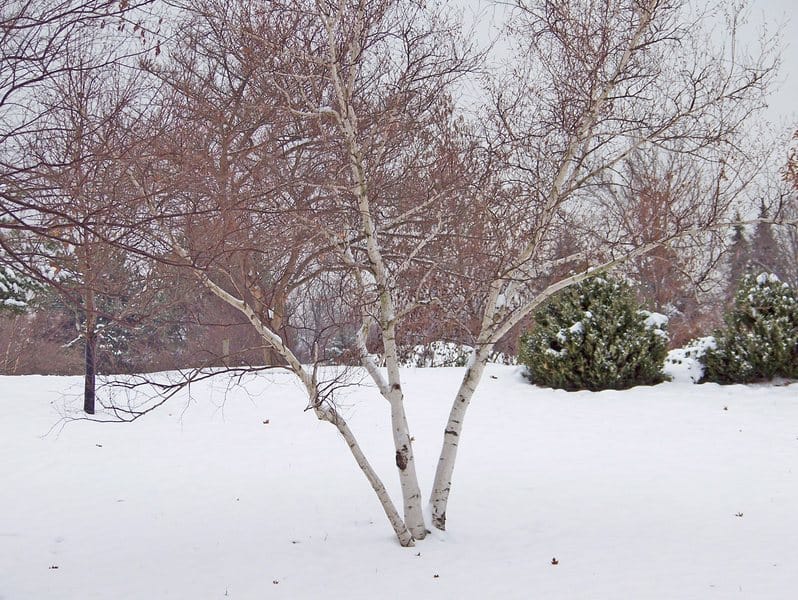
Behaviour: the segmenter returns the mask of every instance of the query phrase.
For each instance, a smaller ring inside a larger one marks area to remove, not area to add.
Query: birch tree
[[[753,175],[739,142],[746,122],[760,105],[774,66],[768,57],[745,61],[734,42],[734,17],[731,13],[729,45],[713,54],[701,33],[704,20],[681,3],[662,0],[518,1],[509,24],[515,51],[506,74],[486,78],[489,100],[476,120],[460,114],[456,101],[457,85],[478,70],[479,61],[447,14],[410,0],[285,0],[265,3],[188,1],[185,46],[169,49],[153,70],[168,86],[148,150],[125,169],[142,200],[128,218],[132,229],[146,223],[147,244],[137,250],[192,273],[198,283],[246,317],[281,364],[298,378],[307,394],[309,411],[336,427],[374,490],[402,546],[411,545],[428,534],[412,436],[406,413],[398,344],[418,310],[439,305],[476,347],[449,413],[430,500],[435,528],[444,529],[456,457],[466,413],[495,345],[552,294],[601,270],[607,270],[678,240],[708,241],[723,226],[727,210]],[[300,314],[275,316],[279,296],[288,304],[322,282],[336,282],[350,311],[351,351],[388,407],[402,506],[398,509],[359,446],[336,403],[338,380],[322,368],[319,354],[304,365],[284,327]],[[630,185],[623,175],[624,160],[643,152],[654,161],[689,161],[696,173],[695,194],[657,205],[659,226],[655,237],[627,236],[623,212],[607,212],[607,190]],[[562,256],[564,230],[570,231],[577,252]]]

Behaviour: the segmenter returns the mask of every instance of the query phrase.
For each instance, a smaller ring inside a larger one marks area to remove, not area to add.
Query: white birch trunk
[[[395,450],[395,461],[399,474],[403,503],[404,519],[407,526],[415,539],[420,540],[426,538],[427,531],[422,508],[422,499],[416,471],[411,437],[403,404],[403,397],[399,389],[397,400],[390,401],[392,427]]]
[[[453,473],[462,432],[462,428],[466,413],[474,393],[481,380],[491,349],[483,349],[475,354],[475,359],[467,368],[451,409],[444,433],[442,448],[437,467],[430,500],[432,511],[432,525],[440,530],[445,530],[447,504],[452,482]]]
[[[469,365],[454,401],[445,430],[444,438],[431,496],[433,526],[441,530],[445,529],[447,504],[464,418],[474,392],[482,377],[488,357],[495,343],[546,297],[575,281],[583,279],[587,274],[580,274],[553,285],[524,306],[509,310],[505,303],[513,301],[519,286],[512,280],[516,276],[523,276],[523,265],[533,257],[548,227],[543,225],[527,246],[520,251],[515,268],[503,277],[493,281],[490,286],[473,363]],[[569,180],[575,177],[578,169],[573,160],[591,137],[601,110],[631,59],[650,24],[656,4],[655,0],[648,0],[639,7],[640,21],[627,47],[622,54],[615,71],[608,81],[591,100],[590,106],[576,134],[569,144],[553,182],[543,210],[546,221],[550,221],[563,198],[563,190]],[[506,297],[505,302],[499,303],[500,294]]]
[[[390,288],[390,277],[379,244],[377,228],[372,214],[364,156],[358,137],[358,117],[353,107],[352,96],[355,83],[355,71],[356,57],[363,49],[353,43],[348,46],[347,55],[352,62],[346,75],[340,71],[335,45],[331,43],[328,47],[330,76],[336,95],[339,108],[333,112],[349,152],[350,170],[354,184],[353,188],[361,218],[361,230],[366,242],[366,251],[371,271],[376,283],[379,306],[379,321],[388,372],[387,383],[376,369],[368,369],[369,373],[390,405],[392,429],[395,451],[395,462],[398,470],[403,501],[405,524],[416,539],[423,539],[427,533],[423,515],[421,493],[417,477],[410,433],[404,408],[404,398],[401,386],[396,339],[396,311]],[[364,26],[363,15],[359,13],[352,39],[359,41]],[[331,41],[335,38],[335,19],[326,19],[325,24]],[[362,357],[367,360],[365,348],[361,348]]]
[[[382,293],[381,310],[383,321],[381,322],[389,389],[382,391],[390,403],[392,428],[395,450],[395,460],[399,475],[403,501],[405,523],[417,540],[426,538],[427,530],[423,514],[421,492],[417,477],[412,441],[406,415],[399,365],[398,347],[396,340],[396,320],[395,311],[390,293],[386,290]]]
[[[422,498],[417,477],[412,441],[404,407],[404,399],[400,381],[395,340],[389,332],[386,348],[391,348],[386,354],[388,377],[387,381],[373,360],[368,355],[362,330],[358,334],[358,344],[362,359],[362,363],[379,389],[381,394],[388,400],[391,411],[392,434],[395,448],[395,462],[398,470],[403,501],[404,521],[416,540],[422,540],[428,533],[423,515]]]
[[[410,547],[414,545],[414,537],[399,514],[384,485],[365,456],[356,439],[346,423],[337,412],[329,408],[329,407],[315,409],[317,417],[334,425],[346,442],[356,462],[368,480],[378,498],[383,509],[402,547]]]
[[[266,328],[251,308],[241,300],[232,296],[205,276],[204,280],[206,285],[213,293],[245,314],[264,339],[287,363],[289,369],[297,375],[304,385],[310,401],[318,418],[334,425],[345,440],[357,464],[366,477],[375,492],[386,515],[401,545],[406,547],[413,545],[415,534],[404,523],[384,485],[366,458],[355,437],[344,420],[332,406],[321,407],[317,403],[318,388],[314,375],[309,374],[290,350],[284,344],[277,334]]]
[[[286,368],[292,372],[299,378],[306,390],[310,404],[318,418],[334,425],[346,442],[358,466],[365,475],[376,495],[401,545],[405,547],[414,545],[414,535],[405,524],[383,483],[365,456],[356,439],[343,418],[332,405],[321,405],[318,401],[318,388],[315,372],[311,373],[303,366],[294,354],[284,343],[280,336],[268,328],[249,305],[243,300],[226,291],[213,281],[203,271],[195,270],[195,273],[204,285],[216,296],[245,315],[267,344],[286,361]],[[188,258],[187,252],[172,238],[173,247],[181,257]]]

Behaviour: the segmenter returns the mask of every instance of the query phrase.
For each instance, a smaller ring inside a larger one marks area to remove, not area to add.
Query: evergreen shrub
[[[757,276],[748,275],[743,278],[734,299],[733,305],[724,317],[725,327],[715,333],[715,347],[709,347],[701,359],[704,369],[703,381],[722,383],[746,383],[771,379],[775,377],[798,378],[798,298],[796,291],[773,274],[763,273]]]
[[[33,280],[14,270],[9,267],[0,264],[0,315],[5,312],[12,313],[24,313],[29,307],[39,289],[38,284]]]
[[[667,353],[668,339],[666,330],[667,318],[663,315],[642,310],[631,288],[622,281],[604,275],[590,278],[566,289],[546,302],[534,315],[534,328],[520,338],[519,362],[527,367],[528,375],[532,382],[544,386],[569,390],[582,390],[625,389],[638,385],[654,385],[667,379],[662,370]]]

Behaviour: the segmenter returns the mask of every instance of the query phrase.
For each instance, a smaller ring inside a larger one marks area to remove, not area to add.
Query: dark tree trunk
[[[84,412],[91,415],[95,414],[96,351],[97,340],[96,325],[96,307],[94,293],[87,282],[83,282],[86,287],[84,291],[85,313],[85,328],[84,332],[85,344],[84,389]],[[89,260],[87,260],[86,274],[91,272]]]
[[[85,351],[85,368],[84,391],[84,411],[88,414],[95,415],[95,360],[96,338],[92,333],[86,336]]]

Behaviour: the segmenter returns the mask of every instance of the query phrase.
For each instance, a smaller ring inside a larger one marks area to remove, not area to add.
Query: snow
[[[578,321],[571,326],[568,330],[571,335],[575,336],[582,336],[584,333],[584,326],[582,322]]]
[[[268,374],[229,390],[225,379],[193,385],[191,398],[179,398],[137,422],[124,425],[79,421],[56,427],[61,409],[80,406],[81,378],[0,376],[0,595],[4,600],[79,599],[443,598],[672,599],[793,599],[798,588],[798,385],[703,386],[678,381],[620,392],[572,393],[535,388],[524,380],[517,367],[489,365],[464,427],[448,515],[449,532],[433,534],[410,550],[399,547],[370,489],[332,426],[314,420],[299,387],[288,375]],[[429,491],[450,402],[464,369],[405,369],[403,384],[422,486]],[[339,403],[394,498],[399,497],[387,407],[371,387],[348,388]]]
[[[425,368],[457,366],[471,366],[475,356],[474,348],[467,345],[444,341],[436,341],[426,345],[415,345],[402,360],[403,365]]]
[[[756,281],[759,286],[763,286],[769,283],[777,283],[780,281],[777,275],[770,273],[762,272],[757,276]]]
[[[707,349],[714,349],[718,346],[714,336],[708,336],[693,340],[689,345],[683,348],[674,349],[669,351],[665,362],[664,371],[674,382],[691,383],[698,383],[704,375],[704,368],[700,361],[700,357],[704,355]]]
[[[6,298],[8,299],[4,299],[2,303],[7,306],[20,307],[26,307],[27,305],[26,303],[12,298]]]
[[[476,354],[473,347],[469,345],[439,340],[423,345],[417,345],[400,352],[400,364],[406,367],[427,368],[450,367],[472,367],[476,360]],[[494,351],[489,355],[489,362],[508,365],[517,363],[517,357]],[[376,364],[382,364],[381,357]]]
[[[647,311],[639,311],[646,317],[644,323],[647,328],[658,329],[664,329],[667,325],[670,319],[665,315],[660,313]]]

